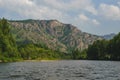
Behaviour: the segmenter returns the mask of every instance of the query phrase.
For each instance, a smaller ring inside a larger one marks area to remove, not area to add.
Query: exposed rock
[[[17,40],[23,40],[23,41],[27,39],[28,40],[33,42],[34,43],[43,43],[49,47],[50,48],[55,50],[59,50],[65,52],[66,52],[70,49],[74,49],[76,48],[83,49],[87,48],[89,44],[92,44],[95,40],[102,39],[101,37],[94,35],[83,32],[82,31],[78,29],[74,26],[70,24],[65,24],[60,22],[56,20],[23,20],[21,21],[10,21],[10,23],[13,27],[12,31],[10,31],[17,35],[16,36]]]

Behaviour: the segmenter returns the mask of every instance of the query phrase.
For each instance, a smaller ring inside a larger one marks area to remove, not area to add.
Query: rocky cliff
[[[76,27],[70,24],[66,24],[62,23],[57,20],[21,20],[17,21],[9,21],[12,26],[12,31],[11,31],[15,36],[18,42],[19,41],[27,41],[25,42],[29,41],[35,43],[40,43],[44,44],[48,47],[55,50],[59,50],[63,52],[66,52],[76,48],[81,49],[81,50],[87,48],[89,44],[91,44],[95,41],[99,39],[103,39],[101,37],[87,33],[83,32]]]

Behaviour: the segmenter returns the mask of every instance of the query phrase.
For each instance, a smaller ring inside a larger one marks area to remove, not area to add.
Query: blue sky
[[[112,33],[116,33],[120,32],[120,0],[0,0],[0,16],[1,18],[4,17],[11,20],[31,19],[37,19],[41,20],[46,19],[44,20],[52,19],[56,19],[64,23],[69,23],[74,25],[78,28],[84,32],[86,32],[99,35],[103,35]]]

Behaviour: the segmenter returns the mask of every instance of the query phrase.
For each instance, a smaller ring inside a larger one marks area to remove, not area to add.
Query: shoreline
[[[59,60],[24,60],[19,62],[47,62],[50,61],[48,62],[55,61],[61,61]]]
[[[8,61],[7,60],[0,60],[0,63],[9,63],[9,62],[51,62],[51,61],[59,61],[62,60],[62,59],[33,59],[33,60],[30,60],[28,59],[28,60],[19,59],[19,60],[13,60],[13,61],[10,61],[8,60]],[[63,59],[64,60],[64,59]]]
[[[8,62],[10,61],[6,62],[2,62],[4,61],[0,60],[0,63],[5,63],[18,62],[50,62],[61,61],[65,60],[63,61],[69,61],[74,59],[60,59],[56,60],[58,59],[54,60],[55,59],[51,60],[46,60],[42,59],[44,60],[25,60],[13,61]],[[88,61],[119,61],[117,60],[87,60]],[[74,61],[76,61],[75,59]],[[86,60],[85,60],[85,61],[86,61]]]

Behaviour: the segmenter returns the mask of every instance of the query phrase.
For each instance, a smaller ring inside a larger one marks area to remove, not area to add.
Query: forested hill
[[[8,21],[4,18],[0,20],[0,62],[6,62],[26,60],[33,60],[49,59],[47,60],[54,59],[85,59],[104,60],[120,60],[120,33],[110,40],[106,40],[102,39],[99,37],[86,33],[84,33],[79,30],[75,27],[69,24],[63,24],[59,22],[59,27],[58,25],[58,21],[56,22],[56,20],[48,21],[41,21],[37,20],[37,21],[32,20],[18,21],[13,21],[8,23]],[[84,45],[86,44],[89,47],[81,51],[81,48],[84,49],[80,46],[78,48],[78,45]],[[88,44],[86,43],[82,44],[78,44],[75,42],[79,40],[85,42],[89,42]],[[68,42],[68,41],[72,43],[70,45]],[[54,22],[54,25],[51,24]],[[70,53],[67,51],[71,51]],[[59,50],[62,49],[63,51]],[[72,45],[75,44],[77,45]],[[41,24],[42,22],[42,26]],[[59,42],[59,46],[58,44]]]
[[[63,52],[71,52],[73,50],[78,48],[78,49],[82,50],[88,47],[88,45],[93,43],[95,41],[99,39],[101,39],[101,37],[94,35],[83,32],[82,31],[78,29],[74,26],[70,24],[66,24],[62,23],[57,20],[33,20],[29,19],[31,20],[23,20],[13,21],[9,21],[12,26],[12,31],[11,31],[14,35],[16,37],[17,41],[26,43],[31,42],[35,43],[36,44],[40,44],[45,45],[49,48],[55,50],[57,50]]]
[[[120,60],[120,33],[118,33],[113,39],[109,40],[98,40],[93,43],[93,44],[88,47],[87,54],[88,59],[103,60]]]
[[[64,59],[68,58],[66,56],[68,55],[60,53],[59,51],[55,51],[50,49],[45,45],[41,44],[37,43],[39,44],[36,44],[32,42],[24,41],[24,44],[23,42],[19,42],[22,40],[18,40],[16,44],[16,42],[15,35],[11,33],[11,29],[13,28],[8,22],[7,20],[3,18],[3,19],[0,20],[0,62],[8,62],[25,60],[38,59],[36,60],[46,59],[44,60],[49,59],[50,61],[50,59],[54,60],[52,59]]]

